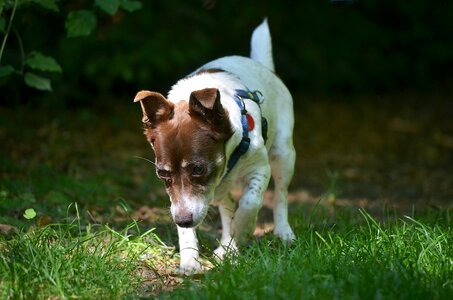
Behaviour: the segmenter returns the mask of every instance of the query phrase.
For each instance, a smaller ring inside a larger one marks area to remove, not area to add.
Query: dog
[[[166,97],[157,92],[142,90],[136,94],[134,102],[140,102],[143,115],[144,134],[154,150],[157,176],[164,182],[171,202],[170,212],[178,230],[180,257],[180,271],[184,273],[197,273],[203,268],[199,261],[198,245],[195,228],[203,221],[211,204],[218,206],[223,230],[219,246],[213,253],[221,260],[226,253],[236,253],[238,248],[254,231],[258,212],[262,206],[264,193],[272,176],[275,184],[273,200],[274,234],[287,242],[294,240],[295,236],[288,222],[287,198],[289,185],[293,175],[296,155],[292,139],[294,120],[292,96],[282,81],[275,75],[270,32],[266,18],[252,33],[250,58],[239,56],[228,56],[209,62],[175,84]],[[237,204],[228,193],[234,188],[242,188],[242,195]]]

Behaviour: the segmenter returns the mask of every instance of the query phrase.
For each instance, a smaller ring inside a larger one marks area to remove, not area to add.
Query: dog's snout
[[[192,227],[194,225],[193,214],[188,212],[189,213],[180,214],[176,215],[175,218],[175,222],[178,226],[186,228]]]

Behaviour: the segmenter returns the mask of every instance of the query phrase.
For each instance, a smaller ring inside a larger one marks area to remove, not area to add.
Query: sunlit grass
[[[141,233],[138,225],[134,222],[118,232],[105,225],[82,225],[79,218],[75,218],[72,222],[48,225],[41,228],[34,228],[20,233],[9,239],[0,238],[0,299],[60,299],[68,298],[101,299],[117,299],[139,295],[141,291],[143,278],[139,273],[139,266],[152,270],[157,261],[162,260],[167,254],[168,250],[151,230]]]
[[[71,221],[28,229],[12,237],[0,239],[0,295],[1,299],[14,298],[26,299],[61,298],[119,299],[157,296],[166,299],[301,299],[448,299],[453,292],[453,243],[452,220],[447,210],[427,218],[406,217],[379,222],[363,210],[356,214],[339,214],[333,219],[311,218],[294,226],[298,240],[290,245],[283,244],[270,234],[256,240],[242,250],[239,256],[227,258],[223,263],[213,262],[215,267],[197,279],[190,277],[184,278],[184,284],[173,285],[174,290],[168,291],[156,281],[146,290],[143,281],[150,281],[149,271],[159,277],[157,266],[165,265],[164,261],[169,258],[169,250],[151,230],[141,233],[137,223],[133,222],[118,232],[105,225],[95,225],[81,221],[77,209]],[[144,277],[139,270],[144,265],[149,272]],[[165,272],[174,273],[174,263]]]
[[[452,220],[447,216],[441,222],[419,221],[409,217],[390,222],[384,226],[379,223],[364,211],[361,212],[365,224],[351,226],[339,219],[334,227],[324,227],[316,228],[318,222],[296,228],[298,240],[289,247],[272,238],[256,241],[239,256],[220,265],[204,276],[199,282],[189,281],[185,288],[172,293],[163,294],[163,298],[190,299],[449,299],[453,293],[453,246]]]

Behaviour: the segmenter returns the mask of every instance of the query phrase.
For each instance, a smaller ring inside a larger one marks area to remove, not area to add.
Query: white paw
[[[229,245],[221,245],[216,249],[214,251],[214,256],[216,260],[221,261],[224,259],[226,255],[236,255],[238,254],[238,250],[236,245],[231,244]]]
[[[225,247],[221,245],[219,247],[214,250],[214,255],[215,259],[219,261],[223,260],[227,251]]]
[[[199,273],[203,272],[202,271],[202,267],[201,263],[194,259],[188,262],[181,262],[179,269],[178,268],[177,273],[184,275],[191,275]]]
[[[273,233],[283,241],[286,242],[293,242],[296,238],[296,237],[288,223],[284,225],[279,225],[281,226],[276,225],[274,229]]]

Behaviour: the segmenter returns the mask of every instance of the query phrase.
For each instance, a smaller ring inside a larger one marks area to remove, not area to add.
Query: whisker
[[[134,156],[134,158],[136,158],[141,159],[150,163],[155,166],[156,166],[155,162],[152,161],[146,158],[139,156]]]

